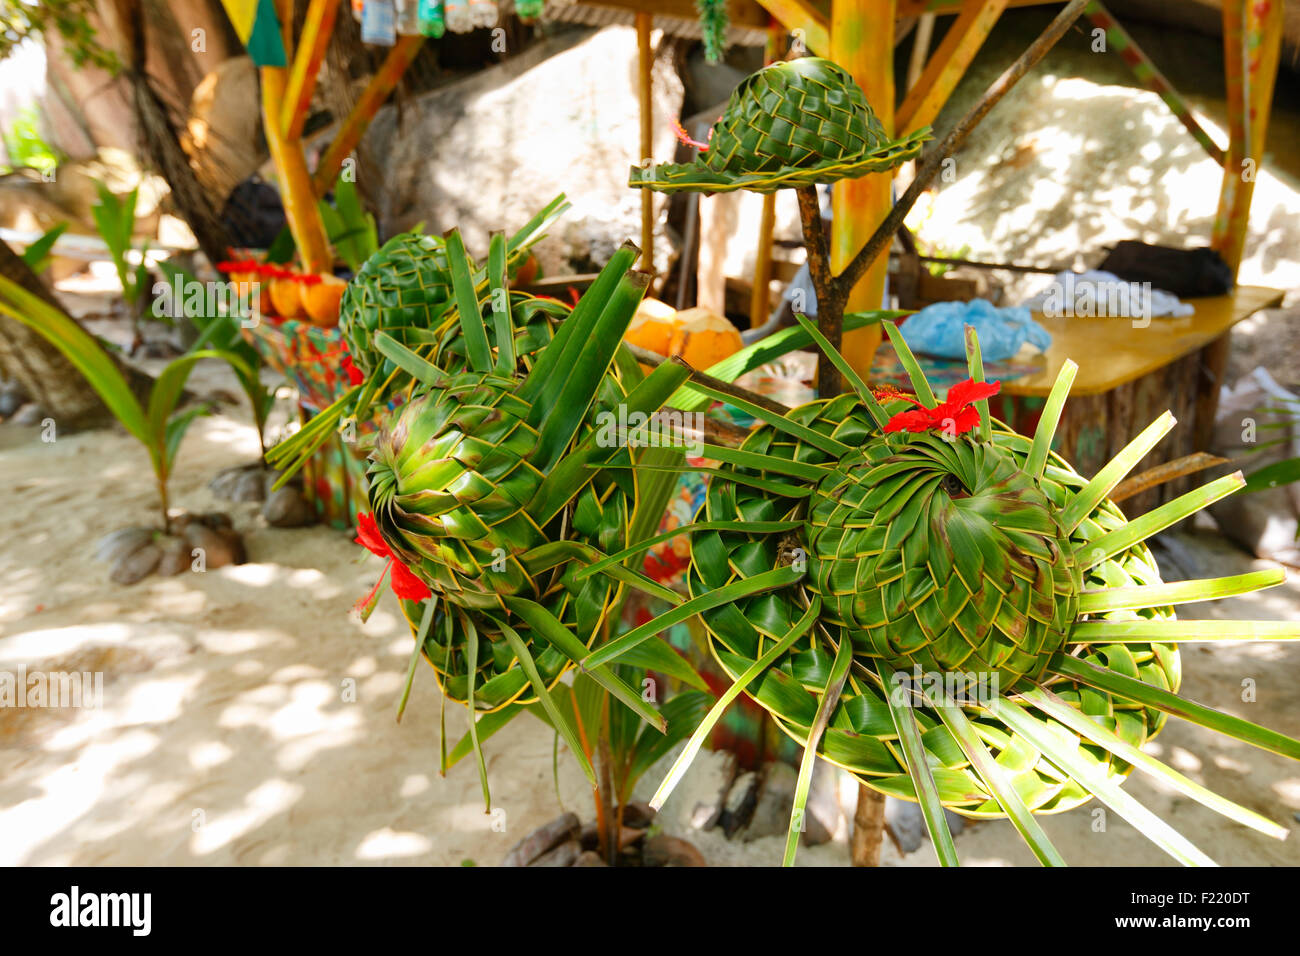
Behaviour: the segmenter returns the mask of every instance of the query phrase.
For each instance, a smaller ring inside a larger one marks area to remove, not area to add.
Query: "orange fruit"
[[[669,344],[668,355],[679,356],[696,370],[705,370],[743,348],[744,344],[739,332],[729,320],[704,308],[693,308],[677,313],[675,332]]]
[[[304,315],[300,283],[293,278],[279,277],[270,278],[268,291],[271,305],[276,315],[286,319],[299,319]]]
[[[666,357],[671,354],[669,348],[676,329],[676,310],[657,299],[647,298],[641,302],[624,337],[627,342]]]
[[[346,281],[333,275],[320,275],[320,281],[308,284],[304,282],[300,287],[304,308],[312,324],[322,327],[334,327],[338,323],[340,302],[347,285]]]

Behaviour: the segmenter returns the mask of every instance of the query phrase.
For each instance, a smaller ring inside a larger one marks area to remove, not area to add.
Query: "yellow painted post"
[[[847,69],[861,87],[888,134],[894,133],[895,85],[893,75],[894,32],[896,0],[832,0],[830,23],[830,59]],[[840,273],[890,210],[892,173],[875,173],[856,179],[843,180],[834,186],[831,264],[833,273]],[[881,308],[889,257],[882,254],[849,295],[845,312],[871,310]],[[844,333],[842,351],[849,364],[863,377],[868,379],[872,360],[881,340],[880,326],[872,326]]]
[[[311,0],[304,22],[303,31],[292,63],[284,101],[281,105],[280,126],[285,140],[297,140],[301,135],[321,66],[333,31],[339,0]]]
[[[300,140],[285,138],[280,124],[281,108],[288,87],[289,69],[279,67],[262,67],[261,72],[263,124],[272,161],[278,176],[282,202],[287,220],[304,268],[307,272],[328,272],[334,263]],[[277,0],[276,6],[286,53],[291,58],[294,53],[291,31],[293,0]]]

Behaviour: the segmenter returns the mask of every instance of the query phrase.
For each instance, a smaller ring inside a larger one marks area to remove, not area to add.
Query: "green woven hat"
[[[763,192],[837,181],[893,168],[916,156],[929,134],[929,126],[891,141],[856,83],[844,69],[827,59],[809,57],[775,63],[749,76],[735,89],[723,114],[713,126],[707,146],[694,163],[632,167],[629,180],[630,186],[666,192],[685,191],[721,192],[739,189]]]

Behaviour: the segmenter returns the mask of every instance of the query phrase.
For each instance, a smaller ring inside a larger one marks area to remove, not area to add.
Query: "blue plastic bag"
[[[1051,345],[1051,336],[1043,327],[1033,320],[1029,309],[1024,307],[995,308],[988,300],[978,299],[968,302],[950,302],[936,303],[926,307],[907,319],[900,327],[904,340],[913,351],[940,358],[965,359],[964,326],[969,325],[976,329],[983,359],[991,361],[1011,359],[1026,341],[1044,352]]]

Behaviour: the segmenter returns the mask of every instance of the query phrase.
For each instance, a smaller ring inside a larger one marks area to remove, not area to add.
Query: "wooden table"
[[[1044,400],[1067,357],[1080,366],[1057,433],[1056,447],[1084,476],[1091,476],[1164,410],[1171,410],[1180,423],[1136,468],[1135,473],[1195,451],[1207,450],[1212,438],[1219,393],[1228,356],[1231,327],[1260,309],[1279,306],[1284,292],[1262,287],[1240,286],[1230,295],[1186,300],[1195,307],[1194,315],[1178,318],[1152,318],[1149,325],[1136,328],[1130,318],[1067,318],[1033,315],[1053,336],[1052,346],[1041,358],[1041,370],[1003,382],[1005,395],[999,411],[1021,431],[1032,431]],[[1124,501],[1125,512],[1139,514],[1203,481],[1201,476],[1168,483]]]

